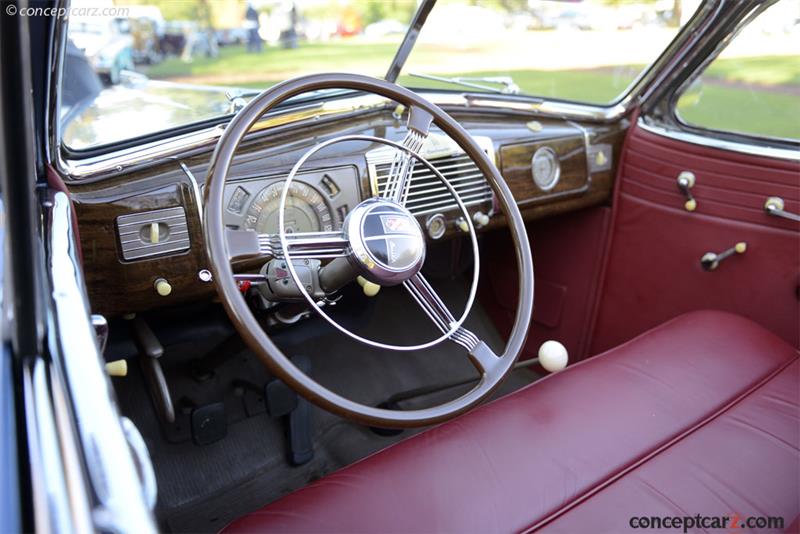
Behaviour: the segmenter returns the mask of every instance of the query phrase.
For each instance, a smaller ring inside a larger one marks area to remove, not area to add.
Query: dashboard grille
[[[451,144],[443,155],[439,149],[436,156],[426,156],[428,160],[451,184],[467,207],[491,201],[492,191],[484,176],[471,159],[457,145]],[[413,169],[406,207],[415,215],[421,215],[457,209],[457,204],[445,185],[422,163],[417,162]],[[381,195],[385,187],[395,150],[390,147],[382,147],[367,154],[370,176],[374,191]],[[491,141],[487,138],[476,139],[482,147],[491,147]],[[491,155],[491,149],[487,148],[487,152]],[[438,142],[441,148],[441,140]]]
[[[176,253],[188,250],[190,246],[190,241],[185,211],[183,207],[169,208],[124,215],[117,217],[117,230],[123,259],[129,261],[169,253]]]

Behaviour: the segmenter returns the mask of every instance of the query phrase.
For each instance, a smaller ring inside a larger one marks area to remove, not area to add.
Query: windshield
[[[383,78],[418,6],[415,0],[352,2],[333,0],[251,0],[119,0],[117,10],[93,10],[116,13],[114,17],[70,17],[61,92],[61,127],[63,143],[74,150],[93,148],[228,115],[236,110],[236,99],[295,76],[323,72],[350,72]],[[99,0],[90,0],[95,7]]]
[[[449,88],[461,86],[466,90],[526,95],[594,104],[609,104],[625,94],[626,90],[642,71],[660,55],[697,8],[699,0],[624,1],[616,0],[519,0],[464,2],[449,0],[440,0],[426,22],[398,81],[410,87]]]
[[[417,0],[119,0],[115,10],[93,10],[114,16],[70,17],[62,89],[61,126],[63,142],[74,150],[89,149],[225,116],[235,112],[244,97],[295,76],[321,72],[348,72],[384,77],[418,7]],[[621,95],[643,68],[657,57],[691,13],[689,6],[700,0],[619,1],[601,0],[439,0],[431,12],[397,82],[408,87],[509,93],[606,104]]]

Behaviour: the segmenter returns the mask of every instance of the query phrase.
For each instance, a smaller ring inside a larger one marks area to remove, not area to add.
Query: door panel
[[[621,163],[620,184],[616,201],[612,240],[591,348],[592,353],[601,352],[677,315],[691,310],[707,308],[727,310],[755,320],[796,346],[800,346],[800,302],[800,223],[770,216],[762,209],[769,196],[782,196],[788,211],[800,212],[800,163],[746,155],[682,142],[651,133],[634,126],[629,132]],[[715,271],[705,271],[699,259],[707,252],[721,252],[742,241],[747,242],[747,251],[722,261]],[[677,186],[677,175],[683,171],[692,171],[697,179],[692,192],[697,201],[697,209],[690,213],[683,208],[685,198]]]

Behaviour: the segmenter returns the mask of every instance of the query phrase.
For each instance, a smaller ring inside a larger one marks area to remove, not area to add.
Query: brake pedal
[[[265,401],[267,412],[271,417],[283,417],[287,439],[287,453],[288,461],[293,465],[297,466],[306,464],[314,457],[313,442],[313,426],[311,406],[304,398],[300,397],[280,379],[274,379],[265,386]],[[291,360],[302,372],[309,374],[311,367],[310,362],[306,356],[296,356]]]

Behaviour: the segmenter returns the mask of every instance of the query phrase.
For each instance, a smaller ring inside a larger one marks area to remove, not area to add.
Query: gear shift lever
[[[564,345],[557,341],[553,340],[548,340],[541,345],[538,352],[538,360],[540,365],[547,371],[552,373],[564,369],[568,363],[568,353]]]

